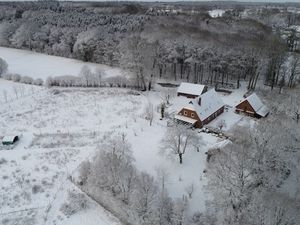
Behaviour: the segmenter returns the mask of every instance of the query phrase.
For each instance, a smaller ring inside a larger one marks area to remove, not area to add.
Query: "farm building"
[[[252,94],[240,102],[236,107],[236,112],[239,113],[245,113],[250,116],[259,118],[264,117],[266,117],[269,113],[269,109],[266,107],[255,93]]]
[[[195,98],[199,96],[207,91],[207,86],[205,85],[189,83],[182,82],[178,88],[177,92],[177,96],[184,96],[188,98]]]
[[[18,141],[19,139],[19,137],[17,136],[4,136],[2,140],[2,144],[5,145],[12,145]]]
[[[182,123],[189,124],[197,128],[200,128],[207,124],[213,120],[222,113],[224,112],[224,109],[225,105],[221,99],[213,89],[211,90],[206,92],[190,102],[188,106],[182,108],[179,112],[175,117],[175,120]]]

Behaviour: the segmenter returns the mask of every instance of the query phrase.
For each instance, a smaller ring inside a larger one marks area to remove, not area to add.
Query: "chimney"
[[[199,97],[198,103],[201,107],[201,97]]]

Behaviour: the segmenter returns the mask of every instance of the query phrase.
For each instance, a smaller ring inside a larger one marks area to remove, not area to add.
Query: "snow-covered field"
[[[92,72],[98,69],[103,70],[107,76],[117,76],[123,74],[122,70],[104,65],[93,63],[82,62],[82,61],[55,56],[53,56],[37,53],[31,51],[1,47],[0,48],[0,58],[3,58],[8,64],[8,73],[16,73],[25,76],[29,76],[33,78],[40,78],[44,80],[51,76],[72,75],[77,76],[80,72],[81,68],[85,65],[91,68]]]
[[[1,104],[5,104],[9,102],[12,102],[20,98],[23,98],[27,96],[31,96],[44,89],[38,86],[22,84],[23,83],[14,83],[13,81],[9,81],[1,79],[0,80],[0,102]]]
[[[60,206],[66,198],[68,190],[75,188],[67,179],[82,161],[95,153],[97,139],[104,131],[117,129],[125,123],[132,124],[132,117],[136,116],[135,109],[138,115],[143,100],[133,95],[126,94],[128,90],[95,90],[53,93],[52,91],[41,88],[30,95],[25,95],[0,106],[0,136],[11,134],[23,135],[13,150],[0,150],[0,177],[1,181],[0,198],[0,224],[105,224],[118,224],[117,220],[91,201],[87,210],[76,215],[76,223],[74,218],[65,218],[59,210]],[[12,82],[2,81],[0,88],[9,86],[20,85]],[[121,120],[115,120],[118,116]]]
[[[0,90],[6,90],[9,97],[7,102],[1,96],[0,117],[0,136],[16,134],[22,135],[19,141],[13,150],[0,150],[0,177],[1,181],[0,196],[0,222],[4,224],[84,224],[88,225],[97,224],[120,224],[117,220],[89,198],[87,209],[68,218],[59,210],[62,204],[66,201],[69,190],[77,189],[67,178],[77,171],[78,165],[86,159],[92,158],[97,148],[98,141],[106,131],[114,131],[118,133],[125,133],[132,146],[137,168],[156,176],[158,170],[163,170],[167,175],[166,185],[172,197],[180,198],[185,195],[187,186],[193,184],[195,189],[193,196],[189,201],[189,213],[204,210],[205,202],[210,196],[205,188],[206,178],[204,172],[206,161],[205,152],[211,147],[223,144],[227,141],[209,134],[196,132],[202,140],[200,152],[190,151],[184,155],[184,163],[180,165],[177,158],[173,160],[161,154],[161,141],[167,128],[167,120],[159,120],[160,114],[156,107],[161,103],[164,88],[156,86],[156,91],[137,95],[125,89],[104,88],[100,89],[59,89],[54,90],[29,85],[25,85],[20,89],[20,84],[0,79]],[[228,123],[225,129],[229,130],[233,125],[244,122],[248,123],[251,119],[235,114],[232,107],[209,125],[216,126],[219,120],[224,119]],[[226,104],[233,106],[238,103],[244,92],[240,90],[230,95],[220,94]],[[149,101],[153,103],[155,111],[154,120],[151,127],[145,117],[144,113]],[[171,104],[166,110],[170,113],[175,112],[179,102],[188,103],[188,99],[171,97]],[[24,94],[16,96],[14,91],[17,86]]]

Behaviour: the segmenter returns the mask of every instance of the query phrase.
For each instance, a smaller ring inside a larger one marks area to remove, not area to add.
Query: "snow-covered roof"
[[[263,117],[267,116],[268,112],[269,114],[269,110],[266,106],[262,106],[256,113],[261,116]]]
[[[191,101],[189,105],[185,107],[184,108],[196,111],[197,114],[201,121],[205,120],[206,119],[211,115],[221,108],[225,105],[221,98],[218,95],[213,88],[195,99]],[[201,104],[199,104],[199,99],[201,99]]]
[[[205,87],[205,85],[197,84],[182,82],[178,88],[177,92],[180,93],[184,93],[194,95],[199,95],[197,96],[201,95]]]
[[[185,116],[179,115],[175,115],[175,117],[174,118],[178,120],[183,121],[187,123],[194,124],[198,121],[196,120]]]
[[[244,101],[247,100],[257,114],[263,117],[264,117],[269,113],[269,109],[266,107],[255,93],[252,94],[245,99]]]
[[[2,142],[13,142],[16,136],[4,136],[2,140]]]

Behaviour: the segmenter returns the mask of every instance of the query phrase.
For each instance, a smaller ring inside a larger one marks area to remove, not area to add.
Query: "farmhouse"
[[[236,107],[236,112],[239,113],[243,112],[250,116],[259,118],[264,117],[266,117],[269,113],[269,109],[266,107],[255,93],[252,94],[240,102]]]
[[[188,98],[195,98],[199,96],[207,91],[207,86],[205,85],[189,83],[182,82],[178,88],[177,92],[177,96],[184,96]]]
[[[12,145],[18,141],[19,139],[19,137],[17,136],[4,136],[2,140],[2,144],[5,145]]]
[[[214,90],[213,89],[211,90],[206,92],[195,99],[194,99],[185,107],[183,107],[175,117],[175,121],[176,120],[183,123],[189,124],[197,128],[201,128],[202,127],[206,124],[213,120],[222,113],[224,112],[224,103]]]

